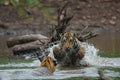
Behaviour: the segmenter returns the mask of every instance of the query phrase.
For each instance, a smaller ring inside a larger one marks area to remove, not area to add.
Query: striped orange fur
[[[54,59],[48,56],[47,56],[45,57],[44,57],[43,61],[42,61],[40,66],[43,67],[47,67],[52,74],[54,72],[56,67],[54,63]]]
[[[68,32],[64,33],[61,37],[60,42],[61,42],[58,47],[54,47],[53,50],[53,52],[55,56],[58,61],[63,61],[65,65],[68,64],[69,65],[70,64],[75,65],[77,61],[82,59],[83,58],[85,54],[85,50],[81,45],[81,43],[77,38],[74,33]]]

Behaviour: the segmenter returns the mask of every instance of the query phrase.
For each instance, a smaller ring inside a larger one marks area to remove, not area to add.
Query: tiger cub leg
[[[76,54],[77,58],[79,58],[80,60],[84,57],[85,53],[85,49],[82,47],[81,47],[77,55]]]
[[[57,59],[58,63],[62,61],[65,55],[63,53],[60,47],[58,46],[59,47],[54,47],[53,50],[54,57]]]
[[[80,50],[79,49],[79,54],[77,55],[79,59],[79,64],[83,66],[89,66],[89,63],[87,61],[83,60],[83,58],[85,55],[85,50],[82,46]],[[81,64],[81,62],[82,62],[82,63]]]

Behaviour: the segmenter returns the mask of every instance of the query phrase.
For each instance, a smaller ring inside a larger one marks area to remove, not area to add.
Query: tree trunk
[[[8,39],[7,44],[8,47],[13,47],[15,45],[22,44],[34,41],[39,40],[39,42],[44,43],[48,42],[49,40],[49,38],[40,34],[32,34],[30,35],[26,35],[14,37]]]
[[[23,51],[31,49],[35,49],[40,48],[40,46],[43,44],[38,40],[37,41],[29,42],[28,43],[15,45],[16,46],[12,47],[13,51]]]

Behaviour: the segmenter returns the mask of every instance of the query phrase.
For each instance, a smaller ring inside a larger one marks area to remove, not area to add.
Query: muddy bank
[[[5,28],[1,28],[0,31],[0,36],[16,36],[20,35],[33,34],[44,34],[44,35],[48,33],[48,35],[50,30],[49,29],[51,25],[38,23],[21,23],[17,22],[15,23],[6,23],[4,24]]]
[[[115,1],[109,0],[74,0],[76,1],[70,0],[56,0],[58,1],[50,0],[52,1],[44,2],[46,1],[42,1],[40,2],[45,5],[42,7],[49,7],[54,9],[53,13],[49,14],[51,15],[48,15],[52,17],[51,21],[56,21],[57,17],[57,9],[67,2],[70,2],[68,9],[69,14],[73,14],[74,16],[73,20],[72,20],[70,25],[68,29],[66,30],[68,31],[72,30],[76,31],[80,31],[82,27],[82,25],[88,25],[90,29],[90,30],[99,31],[98,27],[102,28],[103,29],[107,29],[102,31],[107,32],[120,32],[120,11],[120,1],[118,0],[113,0]],[[51,25],[50,23],[43,14],[41,8],[27,8],[27,10],[31,13],[27,14],[30,16],[27,18],[22,17],[18,14],[17,9],[14,8],[10,5],[5,6],[7,5],[0,4],[0,36],[11,35],[18,35],[31,34],[35,34],[40,33],[48,35],[50,30]]]

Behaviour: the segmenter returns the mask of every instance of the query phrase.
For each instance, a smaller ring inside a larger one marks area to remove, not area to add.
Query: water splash
[[[82,47],[84,47],[86,51],[84,58],[80,61],[80,64],[84,65],[87,64],[97,66],[105,66],[118,67],[119,68],[120,67],[120,63],[118,62],[120,62],[120,58],[107,58],[101,57],[98,55],[99,51],[99,49],[95,48],[94,45],[90,44],[86,42],[83,42],[82,45]],[[50,54],[47,56],[51,56],[50,57],[54,58],[54,55],[52,49],[57,46],[59,45],[55,45],[49,48]]]
[[[80,60],[80,64],[90,63],[88,64],[93,66],[91,67],[86,67],[81,69],[67,70],[56,70],[53,75],[49,76],[37,76],[32,73],[37,70],[35,69],[9,69],[1,70],[0,68],[0,80],[4,80],[19,79],[60,79],[73,77],[88,76],[94,77],[98,77],[98,72],[97,74],[98,68],[96,66],[102,67],[106,66],[111,67],[120,68],[120,58],[108,58],[100,57],[98,54],[99,50],[95,48],[92,44],[86,43],[82,43],[82,46],[86,49],[86,53],[85,56],[81,62]],[[40,60],[34,60],[33,62],[29,63],[22,63],[18,64],[14,63],[5,64],[0,65],[0,67],[39,67],[40,62],[38,61]],[[105,74],[109,76],[116,77],[118,77],[120,74],[119,72],[115,72],[111,70],[105,70]],[[49,56],[53,57],[54,59],[53,50],[52,52],[53,47],[58,46],[59,45],[55,45],[53,46],[48,49],[50,52]]]
[[[120,58],[109,58],[101,57],[98,55],[99,51],[99,50],[95,48],[92,44],[86,43],[82,43],[82,46],[86,49],[86,53],[82,61],[80,62],[84,64],[86,62],[91,65],[98,66],[104,66],[117,67],[119,68],[120,66],[120,62],[119,64]]]

